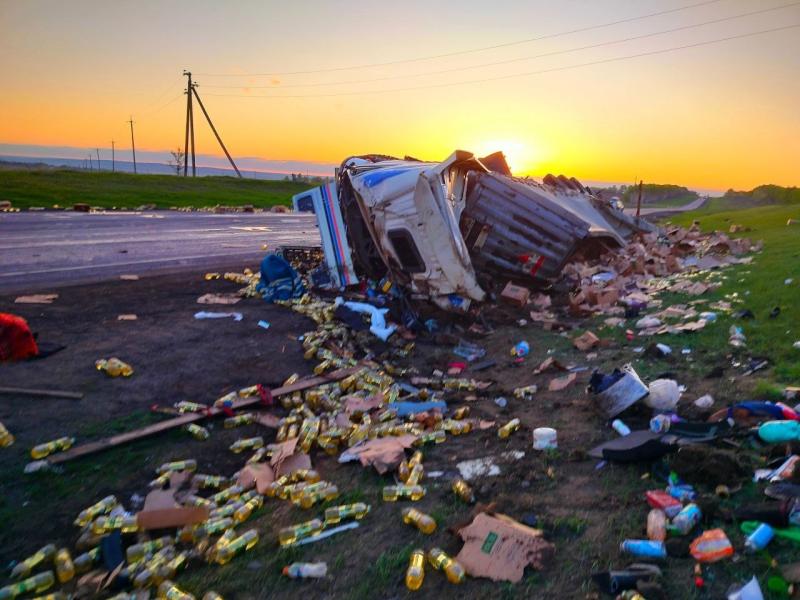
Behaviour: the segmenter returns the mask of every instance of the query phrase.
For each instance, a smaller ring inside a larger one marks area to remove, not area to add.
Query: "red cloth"
[[[0,313],[0,361],[19,360],[27,359],[38,355],[38,348],[35,340],[26,321],[21,317],[7,313]]]

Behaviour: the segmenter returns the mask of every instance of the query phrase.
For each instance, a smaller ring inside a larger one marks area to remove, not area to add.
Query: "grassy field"
[[[0,200],[10,200],[14,207],[24,209],[32,206],[50,208],[54,205],[68,207],[75,203],[83,203],[106,208],[132,208],[151,203],[159,208],[180,207],[205,207],[217,205],[252,205],[256,207],[267,207],[290,204],[292,196],[311,187],[309,183],[216,177],[185,178],[166,175],[136,175],[125,173],[97,173],[72,170],[0,170]]]

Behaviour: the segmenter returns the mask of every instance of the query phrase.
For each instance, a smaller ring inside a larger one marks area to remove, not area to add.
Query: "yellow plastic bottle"
[[[238,454],[246,450],[254,450],[263,447],[264,445],[263,437],[257,435],[256,437],[239,439],[232,444],[229,448],[231,451]]]
[[[423,454],[421,450],[416,450],[408,461],[408,466],[410,470],[417,464],[421,464],[423,459]]]
[[[202,600],[224,600],[222,596],[216,592],[214,591],[208,591],[203,595]]]
[[[47,544],[32,555],[19,563],[11,570],[11,577],[15,579],[22,579],[28,577],[35,568],[47,561],[52,560],[56,552],[56,547],[52,544]]]
[[[422,498],[425,494],[425,489],[419,485],[407,486],[409,485],[392,485],[383,487],[383,500],[390,502],[396,501],[402,499],[409,499],[413,501],[416,501]]]
[[[405,482],[406,485],[417,485],[422,480],[424,473],[424,468],[422,464],[416,464],[410,472],[408,477]]]
[[[55,452],[69,449],[75,443],[75,438],[65,436],[52,441],[34,446],[31,450],[31,457],[37,460],[42,459]]]
[[[313,492],[308,492],[308,487],[300,497],[298,501],[299,505],[304,509],[308,509],[318,503],[326,502],[337,498],[339,494],[337,485],[328,485],[325,487]]]
[[[519,429],[520,425],[520,419],[515,418],[510,421],[498,429],[498,437],[501,439],[507,439],[511,434]]]
[[[163,464],[155,471],[160,475],[165,473],[185,471],[194,472],[197,468],[197,462],[193,459],[186,459],[188,460],[175,461]]]
[[[245,491],[239,484],[235,484],[230,486],[211,496],[210,500],[216,504],[219,505],[226,502],[231,499],[237,498]]]
[[[119,515],[121,516],[105,517],[101,516],[96,519],[92,525],[91,530],[95,535],[101,535],[115,530],[119,530],[123,533],[132,533],[138,530],[137,518],[133,515]]]
[[[263,505],[263,496],[259,495],[251,499],[234,511],[233,516],[234,523],[240,524],[249,518],[253,512]]]
[[[457,420],[461,420],[467,418],[470,413],[470,406],[463,406],[454,411],[453,418]]]
[[[325,519],[324,523],[326,527],[339,523],[344,519],[351,518],[358,520],[362,519],[370,510],[370,506],[362,502],[348,504],[327,508],[324,513]]]
[[[216,560],[219,564],[225,564],[231,560],[237,553],[246,551],[252,548],[259,540],[259,536],[257,530],[249,530],[242,535],[235,539],[225,546],[217,551]]]
[[[312,536],[322,531],[323,527],[323,522],[319,519],[314,519],[295,525],[284,528],[279,531],[279,542],[281,546],[285,546],[293,544],[298,541]]]
[[[177,572],[186,565],[188,558],[188,552],[182,552],[174,556],[175,557],[168,562],[159,567],[154,580],[158,582],[174,577]]]
[[[76,574],[82,574],[90,570],[93,565],[100,557],[100,548],[97,547],[76,557],[73,562]]]
[[[407,588],[412,591],[416,591],[420,589],[424,580],[425,572],[424,566],[425,564],[425,555],[424,551],[420,549],[416,549],[412,553],[410,557],[408,566],[405,577],[405,583]]]
[[[293,472],[290,478],[292,482],[304,481],[310,484],[319,482],[321,478],[319,474],[316,470],[310,469],[300,469]]]
[[[463,582],[465,578],[465,571],[462,565],[447,555],[444,551],[439,548],[434,548],[429,551],[428,556],[429,563],[438,570],[443,570],[449,582],[455,584],[459,584]]]
[[[414,508],[404,508],[401,512],[404,523],[414,525],[418,530],[427,535],[433,534],[437,527],[436,521],[429,515]]]
[[[224,419],[223,423],[224,429],[230,429],[246,425],[252,424],[255,419],[255,415],[251,413],[243,413]]]
[[[93,505],[81,511],[73,523],[77,526],[84,527],[93,521],[98,515],[109,512],[119,503],[114,495],[109,495],[99,501]]]
[[[414,445],[417,446],[421,446],[428,443],[434,443],[438,444],[444,442],[446,439],[446,433],[442,430],[437,430],[432,432],[424,434],[415,440]]]
[[[40,593],[45,591],[54,585],[55,581],[55,577],[53,571],[46,571],[16,583],[2,588],[0,588],[0,600],[12,599],[25,594],[32,593]]]
[[[140,543],[134,544],[128,547],[126,551],[126,557],[129,564],[134,563],[143,559],[148,555],[172,544],[172,538],[167,536]],[[80,557],[79,556],[75,561],[77,567],[77,562]]]
[[[209,514],[209,519],[218,519],[226,517],[233,517],[234,513],[246,504],[239,499],[236,500],[233,500],[218,508],[211,510]]]
[[[199,441],[203,441],[208,440],[210,436],[210,432],[206,428],[196,424],[188,424],[186,427],[187,432],[189,432],[193,437]]]
[[[410,474],[410,470],[409,465],[407,461],[403,460],[399,465],[397,471],[397,477],[401,482],[406,483]]]
[[[216,476],[204,474],[194,474],[192,481],[200,488],[209,488],[218,489],[226,486],[230,484],[230,480],[223,476]]]
[[[148,483],[148,487],[154,489],[158,488],[160,489],[165,487],[169,483],[170,479],[170,473],[166,472],[159,475]]]
[[[195,600],[195,597],[191,594],[185,592],[179,588],[170,580],[165,580],[158,586],[157,598],[163,600]]]
[[[0,447],[4,448],[9,446],[13,444],[15,440],[14,436],[7,429],[1,421],[0,424]]]
[[[56,576],[61,584],[65,583],[71,580],[75,575],[75,567],[68,549],[62,548],[56,552],[54,559]]]
[[[180,401],[172,405],[181,413],[192,412],[204,412],[208,410],[208,408],[206,405],[194,402],[188,401]]]
[[[115,357],[107,359],[96,360],[95,365],[97,369],[103,371],[111,377],[116,377],[120,376],[127,377],[131,376],[134,372],[133,368],[130,365]]]
[[[469,504],[476,502],[472,488],[462,479],[456,479],[452,485],[452,491],[463,501]]]
[[[221,518],[207,521],[204,526],[205,532],[211,535],[215,534],[233,527],[234,525],[233,519],[229,517]]]

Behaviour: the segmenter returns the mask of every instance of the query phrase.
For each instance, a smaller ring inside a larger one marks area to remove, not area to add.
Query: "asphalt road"
[[[642,208],[640,212],[641,216],[648,216],[652,217],[659,216],[666,216],[672,214],[700,209],[705,203],[707,199],[705,198],[699,198],[683,206],[673,207],[660,207]],[[631,215],[636,215],[636,208],[626,208],[624,213]]]
[[[319,245],[319,235],[313,215],[303,214],[244,213],[230,214],[188,213],[168,211],[128,212],[115,211],[104,213],[39,212],[0,213],[0,294],[44,291],[68,285],[104,281],[125,274],[145,275],[224,266],[252,264],[264,255],[263,244],[273,249],[282,244],[301,245]]]

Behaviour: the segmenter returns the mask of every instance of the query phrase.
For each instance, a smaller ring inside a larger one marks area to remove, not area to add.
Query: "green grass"
[[[270,207],[276,205],[289,205],[293,195],[310,188],[311,184],[298,182],[214,177],[185,178],[167,175],[140,175],[104,172],[96,173],[71,170],[0,170],[0,200],[10,200],[15,208],[41,207],[50,208],[54,205],[70,208],[75,202],[106,208],[133,208],[150,203],[159,208],[180,207],[205,207],[217,205],[242,205],[251,204],[256,207]]]
[[[741,301],[738,307],[751,309],[757,317],[753,320],[739,321],[723,315],[718,321],[696,334],[682,335],[680,342],[702,351],[726,354],[732,349],[728,344],[729,328],[734,323],[742,327],[747,338],[747,351],[753,355],[767,357],[775,367],[775,376],[783,383],[800,383],[800,351],[791,345],[800,338],[800,226],[786,226],[787,218],[800,218],[800,205],[774,205],[738,211],[714,213],[706,216],[689,213],[674,218],[672,222],[687,225],[697,218],[703,230],[728,230],[730,222],[750,227],[752,231],[733,236],[745,236],[765,242],[763,251],[756,255],[751,265],[740,265],[725,271],[722,287],[708,295],[708,299],[722,298],[730,294],[737,294]],[[781,306],[779,318],[770,319],[767,314],[775,306]],[[783,284],[788,277],[794,279],[790,285]]]

